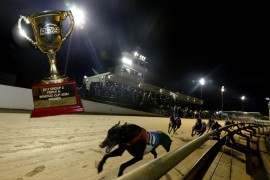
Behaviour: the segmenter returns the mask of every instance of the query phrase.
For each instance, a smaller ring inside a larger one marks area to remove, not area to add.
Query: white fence
[[[32,93],[31,89],[21,88],[11,86],[1,85],[0,86],[0,108],[7,109],[15,109],[28,110],[32,110],[33,108],[33,100]]]

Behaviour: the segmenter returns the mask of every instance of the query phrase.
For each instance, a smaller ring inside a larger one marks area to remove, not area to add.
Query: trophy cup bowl
[[[49,61],[50,68],[49,72],[49,76],[41,80],[41,83],[32,86],[32,92],[34,104],[34,109],[32,113],[31,112],[31,117],[37,117],[53,115],[73,113],[80,112],[84,111],[81,100],[78,94],[76,89],[76,85],[75,81],[65,76],[59,74],[56,65],[56,52],[60,50],[61,47],[71,33],[73,29],[74,25],[74,19],[71,11],[42,11],[44,12],[31,14],[30,16],[20,16],[18,23],[18,27],[22,35],[37,48],[42,52],[47,54]],[[29,37],[26,34],[21,25],[22,19],[27,24],[31,24],[33,31],[35,42]],[[70,18],[70,24],[67,32],[65,36],[62,35],[62,21],[68,17]]]
[[[71,11],[44,11],[40,13],[34,13],[29,16],[21,16],[18,21],[18,27],[21,33],[23,31],[23,36],[42,52],[47,54],[49,61],[50,68],[49,72],[49,76],[44,78],[41,82],[45,84],[56,83],[67,81],[68,77],[61,75],[60,76],[56,66],[56,52],[60,50],[60,48],[65,41],[71,33],[73,29],[74,25],[74,18]],[[30,23],[32,27],[34,35],[36,41],[34,41],[24,33],[24,30],[22,29],[21,22],[23,20],[28,24]],[[66,19],[67,15],[70,19],[70,25],[66,35],[63,38],[62,31],[62,21]]]

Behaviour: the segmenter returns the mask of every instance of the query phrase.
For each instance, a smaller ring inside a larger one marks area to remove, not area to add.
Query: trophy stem
[[[46,78],[42,80],[42,83],[46,84],[55,83],[61,83],[68,80],[68,77],[63,76],[59,76],[59,75],[56,65],[56,53],[52,51],[49,51],[47,54],[48,60],[49,58],[49,62],[50,68],[49,77]]]
[[[47,53],[47,55],[49,59],[50,69],[49,78],[52,79],[57,79],[59,75],[56,65],[56,53],[54,52],[51,52]]]

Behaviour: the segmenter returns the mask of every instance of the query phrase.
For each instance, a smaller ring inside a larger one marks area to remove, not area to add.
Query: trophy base
[[[67,80],[67,81],[60,83],[43,84],[43,83],[32,86],[32,92],[34,105],[34,109],[32,112],[30,117],[40,117],[56,115],[65,114],[84,112],[84,109],[80,98],[78,93],[77,93],[75,81],[71,80]]]
[[[57,76],[55,77],[49,77],[42,80],[41,81],[42,84],[50,84],[61,83],[66,82],[70,79],[68,77],[64,76]]]

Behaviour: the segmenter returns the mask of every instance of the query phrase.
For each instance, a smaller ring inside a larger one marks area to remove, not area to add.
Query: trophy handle
[[[24,37],[36,47],[37,47],[37,42],[33,41],[30,37],[28,37],[24,30],[21,26],[21,21],[24,20],[26,24],[29,24],[30,23],[27,17],[21,15],[18,21],[18,27],[19,31],[23,37]]]
[[[65,12],[65,17],[67,12],[68,17],[69,15],[70,21],[70,25],[67,33],[63,39],[62,37],[62,42],[65,42],[67,38],[71,33],[73,29],[74,25],[74,18],[70,10]]]

